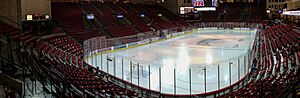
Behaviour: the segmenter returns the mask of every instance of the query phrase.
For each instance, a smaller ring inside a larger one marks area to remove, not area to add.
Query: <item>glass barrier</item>
[[[170,33],[166,31],[163,31],[146,34],[141,34],[119,38],[107,39],[104,37],[97,37],[84,41],[84,61],[91,67],[96,68],[116,78],[115,81],[119,85],[128,89],[135,90],[146,95],[150,93],[161,94],[166,94],[166,96],[181,95],[190,95],[205,94],[219,90],[224,92],[213,95],[214,97],[236,90],[245,84],[241,80],[246,80],[245,76],[249,73],[251,61],[249,59],[253,58],[252,51],[252,46],[255,39],[255,33],[252,28],[233,28],[228,30],[237,29],[234,33],[238,34],[247,33],[251,37],[245,40],[249,42],[248,47],[247,45],[243,46],[249,49],[240,54],[235,55],[235,51],[242,51],[237,49],[232,53],[232,57],[224,59],[208,60],[209,62],[198,65],[193,65],[189,63],[184,52],[179,57],[181,58],[175,60],[164,58],[159,53],[154,55],[150,54],[137,55],[131,55],[130,52],[125,52],[121,53],[115,52],[125,49],[141,46],[151,45],[151,43],[167,39],[171,40],[174,38],[179,38],[184,35],[199,31],[209,31],[204,33],[210,33],[209,30],[225,30],[223,29],[212,27],[215,25],[230,25],[230,23],[225,24],[217,23],[209,23],[205,25],[213,28],[198,28],[202,26],[200,22],[199,25],[195,25],[195,29],[182,32],[178,32]],[[254,24],[244,24],[239,24],[239,26],[246,25],[255,28]],[[159,62],[155,59],[164,59],[163,63]],[[219,50],[216,52],[230,52],[226,50]],[[142,56],[144,55],[148,55],[149,59]],[[230,87],[231,89],[221,90]]]
[[[91,57],[87,63],[113,76],[129,82],[136,85],[149,89],[162,92],[162,93],[173,94],[196,94],[209,92],[217,90],[229,86],[240,79],[247,74],[249,67],[248,62],[248,52],[235,58],[231,58],[228,60],[217,63],[218,64],[205,65],[202,67],[189,68],[177,66],[176,67],[172,66],[165,65],[162,67],[156,67],[160,65],[148,65],[141,63],[137,63],[137,61],[131,60],[125,57],[119,56],[115,54],[101,54],[97,56],[95,55],[91,56]]]

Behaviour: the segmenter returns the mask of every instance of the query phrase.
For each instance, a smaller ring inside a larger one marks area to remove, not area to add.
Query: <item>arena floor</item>
[[[246,64],[248,57],[248,52],[252,45],[256,31],[257,30],[247,30],[235,29],[231,30],[227,29],[223,30],[213,29],[214,30],[207,29],[203,29],[192,33],[169,39],[133,48],[119,50],[114,52],[92,56],[87,59],[87,62],[92,65],[98,67],[102,70],[134,84],[139,85],[145,88],[163,92],[161,93],[176,94],[196,94],[213,91],[230,85],[242,78],[246,74],[246,70],[250,67]],[[158,72],[160,68],[162,72]],[[173,80],[175,76],[177,80]],[[219,71],[217,70],[219,65]]]

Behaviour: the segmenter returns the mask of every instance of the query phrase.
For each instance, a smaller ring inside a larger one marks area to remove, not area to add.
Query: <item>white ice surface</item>
[[[188,34],[162,41],[133,48],[118,51],[111,53],[92,56],[86,61],[91,65],[99,67],[102,70],[125,80],[141,86],[145,88],[149,88],[149,71],[150,73],[150,84],[151,90],[159,91],[160,86],[159,77],[159,68],[161,68],[161,93],[175,94],[174,85],[176,86],[176,94],[190,94],[189,69],[191,69],[191,93],[194,94],[205,93],[205,81],[206,83],[206,92],[218,90],[219,86],[222,88],[229,86],[231,81],[232,84],[244,76],[249,66],[244,66],[248,60],[247,53],[253,42],[256,30],[202,30],[189,34]],[[115,58],[115,66],[113,61],[107,61],[107,57],[111,59]],[[176,71],[176,84],[174,82],[174,68]],[[219,66],[219,76],[220,82],[218,82],[218,64]],[[132,71],[130,71],[130,62],[132,62]],[[122,66],[122,59],[123,61],[123,69]],[[122,68],[123,70],[123,78],[122,75]],[[205,72],[204,68],[206,68],[206,73]],[[204,74],[207,74],[205,78]],[[139,68],[140,72],[137,71]]]

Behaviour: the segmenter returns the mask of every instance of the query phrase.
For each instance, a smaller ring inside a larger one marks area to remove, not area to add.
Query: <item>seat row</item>
[[[66,52],[70,52],[70,54],[73,54],[77,56],[82,56],[83,52],[83,50],[81,46],[73,40],[70,38],[66,36],[57,36],[59,37],[54,37],[47,39],[49,43],[53,44],[54,46],[58,46],[60,48],[64,50],[66,50]]]
[[[272,26],[258,33],[254,45],[255,58],[257,59],[257,62],[253,62],[252,65],[255,64],[257,67],[252,66],[251,73],[251,78],[244,87],[233,92],[226,96],[246,97],[244,96],[251,97],[249,96],[255,97],[259,96],[268,97],[275,96],[282,93],[281,89],[284,89],[290,85],[293,81],[297,80],[299,68],[300,50],[300,46],[296,43],[299,43],[299,39],[300,37],[298,32],[294,32],[291,28],[281,24],[279,25]],[[290,41],[284,41],[283,39],[288,40]]]
[[[89,71],[88,69],[83,67],[81,57],[68,52],[68,48],[73,48],[66,46],[70,44],[63,44],[69,42],[76,43],[72,41],[72,40],[65,36],[58,36],[60,37],[54,36],[56,37],[51,37],[46,40],[48,41],[42,40],[37,43],[31,43],[27,45],[30,45],[22,48],[26,51],[21,52],[22,57],[22,61],[31,67],[32,71],[38,75],[40,80],[48,80],[52,81],[55,85],[60,85],[60,83],[73,85],[75,87],[79,90],[83,92],[90,92],[95,98],[95,95],[102,97],[134,97],[138,96],[138,94],[114,84],[108,79],[108,77],[98,75],[93,72]],[[63,84],[63,88],[70,87]],[[28,47],[35,47],[32,49],[26,47]],[[69,92],[72,93],[77,94],[77,92]],[[41,39],[36,38],[37,41]],[[55,86],[58,87],[60,86]]]

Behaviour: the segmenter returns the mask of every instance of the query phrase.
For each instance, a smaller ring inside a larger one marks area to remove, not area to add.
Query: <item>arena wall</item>
[[[17,28],[18,26],[17,24],[19,23],[20,25],[20,20],[18,20],[18,15],[20,15],[20,11],[17,9],[20,9],[18,5],[19,5],[20,0],[0,0],[0,7],[1,5],[0,10],[0,20],[8,24]]]
[[[21,1],[22,15],[22,21],[24,21],[26,17],[24,17],[28,14],[34,14],[32,15],[39,14],[47,14],[51,16],[51,1],[47,0],[23,0]]]

